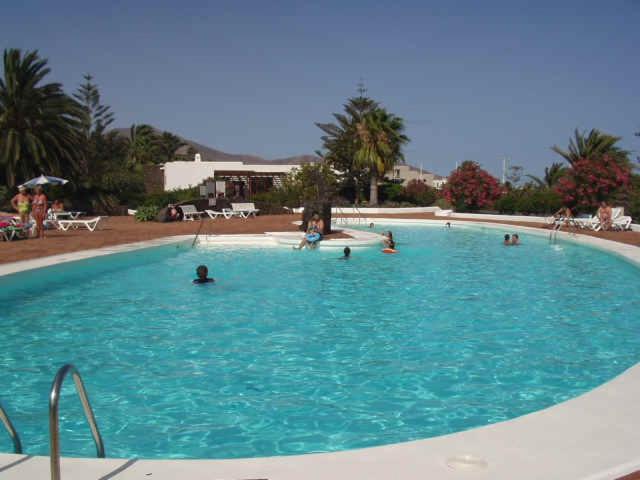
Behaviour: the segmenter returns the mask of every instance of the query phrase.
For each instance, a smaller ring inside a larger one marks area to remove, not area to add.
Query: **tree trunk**
[[[318,213],[324,224],[324,230],[321,235],[326,235],[331,233],[331,226],[332,206],[330,202],[304,202],[304,209],[302,215],[302,223],[299,230],[305,231],[307,230],[308,224],[314,212]]]
[[[371,176],[370,187],[370,199],[369,204],[373,206],[378,204],[378,182],[377,175],[373,175]]]

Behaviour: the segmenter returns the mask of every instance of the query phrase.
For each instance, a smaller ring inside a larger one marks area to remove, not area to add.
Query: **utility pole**
[[[361,98],[364,97],[367,92],[367,88],[365,86],[363,77],[361,76],[359,81],[357,84],[357,90]]]
[[[503,158],[502,177],[502,183],[505,184],[506,182],[506,174],[509,161],[509,157],[505,155]]]

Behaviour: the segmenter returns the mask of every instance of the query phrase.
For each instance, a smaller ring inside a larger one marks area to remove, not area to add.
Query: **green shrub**
[[[252,199],[255,205],[260,211],[263,214],[279,214],[286,213],[285,209],[282,207],[295,208],[300,206],[300,201],[297,192],[292,191],[284,188],[278,188],[267,192],[263,192],[255,194]]]
[[[200,198],[200,194],[199,187],[195,187],[191,188],[174,190],[146,195],[139,203],[139,206],[158,206],[165,207],[169,204],[177,204],[194,201]]]
[[[435,189],[418,180],[410,180],[403,189],[403,196],[405,200],[415,205],[422,206],[429,206],[433,205],[437,198],[437,193]]]
[[[516,212],[519,199],[518,191],[509,191],[501,196],[494,204],[494,208],[501,213],[508,214],[512,214]]]
[[[508,214],[540,214],[538,215],[550,214],[558,210],[562,205],[561,199],[559,195],[555,190],[548,188],[524,188],[511,190],[502,195],[494,204],[494,208],[501,213]]]
[[[159,212],[159,207],[152,205],[143,205],[138,208],[135,215],[135,219],[140,222],[153,221],[155,220]]]
[[[399,202],[403,201],[404,197],[404,190],[401,184],[394,183],[386,182],[379,186],[379,199],[381,203],[388,202]]]
[[[435,206],[439,207],[439,208],[444,210],[448,210],[452,209],[452,205],[451,204],[448,200],[443,197],[439,197],[441,198],[437,198],[435,202]]]

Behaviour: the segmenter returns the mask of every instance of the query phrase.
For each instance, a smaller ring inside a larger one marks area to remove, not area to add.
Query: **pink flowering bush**
[[[462,165],[451,173],[443,190],[443,196],[447,200],[459,210],[475,210],[492,207],[496,199],[500,197],[502,190],[497,179],[481,168],[478,163],[470,161],[464,161]]]
[[[567,172],[558,182],[556,190],[560,195],[564,204],[569,207],[584,211],[592,210],[597,207],[601,201],[606,201],[622,188],[629,186],[631,175],[631,167],[607,155],[597,158],[590,159],[584,158],[577,160]]]

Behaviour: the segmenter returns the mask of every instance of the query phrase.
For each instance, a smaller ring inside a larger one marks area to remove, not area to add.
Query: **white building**
[[[272,165],[262,164],[245,164],[241,162],[212,162],[190,161],[175,161],[166,163],[162,168],[164,172],[164,190],[166,191],[194,187],[200,185],[207,179],[244,176],[251,177],[278,176],[283,176],[289,173],[299,165],[286,165],[276,164]]]
[[[422,182],[428,186],[438,189],[442,187],[446,183],[447,179],[438,175],[410,165],[397,165],[387,174],[386,178],[393,182],[401,184],[405,186],[413,180],[416,180]]]

